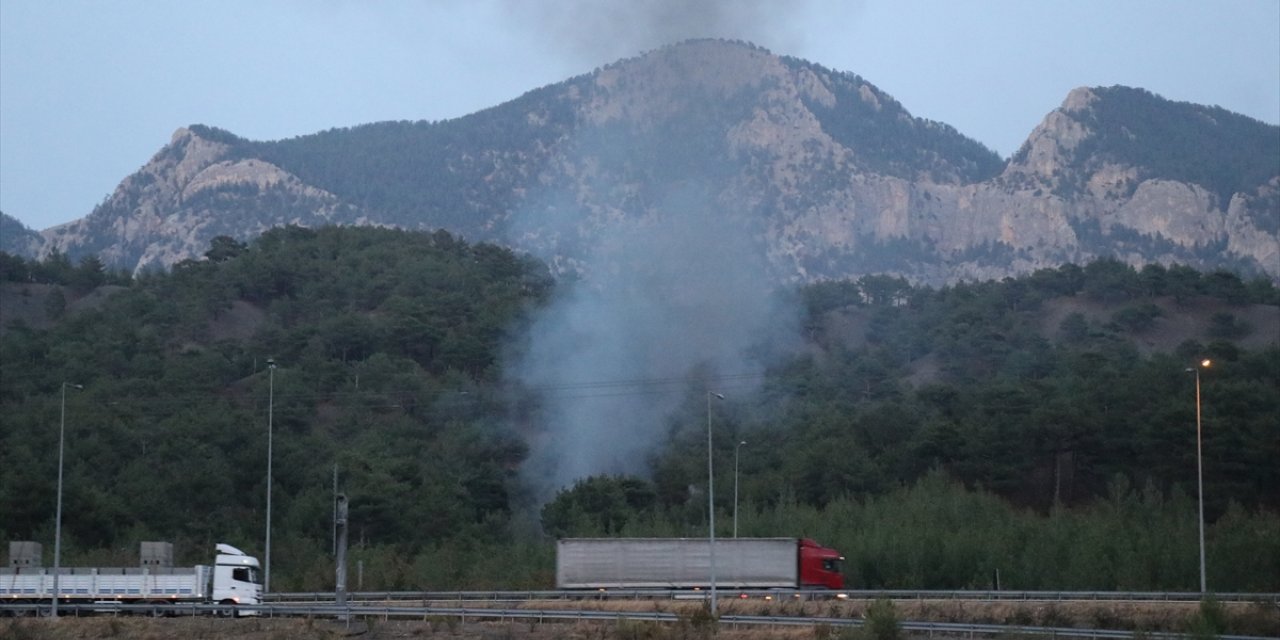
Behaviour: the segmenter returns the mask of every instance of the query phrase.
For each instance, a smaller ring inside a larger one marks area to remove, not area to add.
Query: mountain
[[[0,250],[13,255],[34,255],[39,252],[44,242],[43,237],[37,232],[27,227],[20,221],[0,211]]]
[[[497,241],[538,255],[560,272],[626,269],[607,255],[637,233],[681,234],[691,219],[715,242],[717,228],[743,236],[740,246],[763,259],[774,282],[802,282],[889,272],[926,284],[1001,277],[1109,255],[1134,265],[1175,262],[1280,277],[1280,128],[1219,109],[1166,100],[1143,90],[1124,87],[1075,89],[1008,161],[947,125],[914,117],[900,103],[860,77],[737,42],[700,40],[665,47],[523,95],[514,100],[453,121],[376,123],[273,142],[251,141],[199,124],[178,130],[169,143],[86,218],[44,231],[44,252],[56,247],[74,257],[95,252],[109,265],[145,270],[199,257],[218,234],[246,240],[274,226],[341,224],[448,230],[474,241]]]

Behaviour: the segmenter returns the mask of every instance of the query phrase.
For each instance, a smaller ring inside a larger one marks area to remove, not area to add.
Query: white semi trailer
[[[62,567],[57,574],[57,590],[60,603],[87,603],[110,602],[133,603],[201,603],[258,605],[262,600],[262,589],[257,559],[228,544],[217,544],[214,564],[189,567],[164,566],[164,561],[148,561],[148,546],[168,543],[143,543],[143,566],[126,568]],[[38,566],[39,545],[32,543],[11,543],[11,565],[0,570],[0,603],[27,604],[51,602],[54,594],[55,575],[52,568]],[[19,562],[14,551],[21,545],[36,549],[37,561]]]
[[[557,587],[563,589],[668,589],[701,588],[710,586],[711,558],[709,541],[705,538],[585,538],[558,540],[556,575]],[[809,539],[785,538],[727,538],[715,542],[716,585],[725,588],[811,588],[842,589],[844,583],[840,565],[843,559],[836,550],[822,546]]]

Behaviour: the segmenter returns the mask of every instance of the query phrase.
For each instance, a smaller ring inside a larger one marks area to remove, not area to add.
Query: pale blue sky
[[[0,0],[0,209],[38,230],[82,217],[165,144],[175,128],[199,122],[254,139],[275,139],[381,120],[454,118],[509,100],[527,91],[690,36],[736,38],[863,77],[895,97],[915,115],[945,122],[1008,157],[1073,87],[1120,84],[1141,87],[1171,99],[1221,106],[1273,124],[1280,121],[1280,3],[1275,0],[728,0],[683,2],[679,0],[442,0],[433,2],[332,0],[220,0],[212,3],[150,0]]]

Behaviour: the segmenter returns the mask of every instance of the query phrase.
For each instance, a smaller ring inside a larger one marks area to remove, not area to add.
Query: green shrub
[[[1214,596],[1210,595],[1201,600],[1198,613],[1191,622],[1189,631],[1194,638],[1215,638],[1227,630],[1227,614],[1225,608]]]
[[[871,640],[899,640],[902,636],[901,628],[892,600],[882,598],[875,601],[867,609],[866,615],[865,636]]]

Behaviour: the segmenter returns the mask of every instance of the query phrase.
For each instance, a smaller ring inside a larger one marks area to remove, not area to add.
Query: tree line
[[[0,535],[51,543],[62,383],[81,384],[66,396],[67,456],[63,540],[66,563],[131,561],[137,540],[172,539],[187,562],[204,562],[212,543],[225,541],[260,554],[264,522],[267,424],[274,429],[273,584],[283,590],[331,587],[332,476],[352,499],[352,557],[364,566],[365,588],[549,587],[553,580],[553,540],[562,535],[705,535],[706,521],[705,390],[691,387],[645,477],[583,479],[546,505],[537,504],[518,478],[531,435],[519,418],[525,398],[502,385],[503,350],[559,288],[544,264],[501,247],[468,243],[448,234],[379,229],[287,227],[247,243],[219,237],[203,258],[130,279],[57,256],[38,262],[0,254],[6,297],[36,284],[65,291],[111,283],[119,289],[96,307],[65,313],[43,328],[9,322],[0,336]],[[814,537],[844,552],[853,586],[917,588],[986,587],[998,572],[1005,588],[1195,588],[1195,410],[1187,364],[1207,354],[1216,364],[1204,373],[1204,462],[1211,587],[1220,590],[1276,590],[1280,585],[1275,416],[1280,414],[1280,346],[1252,339],[1275,328],[1247,321],[1278,302],[1272,283],[1174,266],[1132,267],[1108,259],[999,281],[928,289],[888,275],[821,283],[801,288],[807,346],[770,368],[755,389],[714,408],[717,524],[727,536],[737,514],[742,535]],[[1219,309],[1199,333],[1166,352],[1139,348],[1139,343],[1179,317],[1206,308]],[[1047,325],[1048,309],[1065,300],[1108,310]],[[741,489],[736,509],[729,490],[737,479]]]

